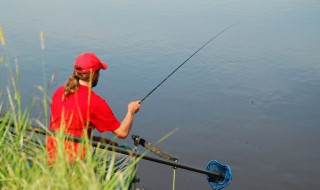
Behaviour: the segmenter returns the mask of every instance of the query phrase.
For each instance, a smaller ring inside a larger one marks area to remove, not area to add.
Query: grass
[[[6,124],[5,126],[3,121],[1,124],[0,149],[1,153],[0,160],[1,164],[0,171],[0,184],[1,189],[113,189],[118,186],[121,189],[127,189],[129,185],[129,180],[132,179],[135,172],[134,164],[131,164],[123,173],[112,173],[113,170],[108,170],[110,171],[106,178],[104,172],[97,172],[97,168],[105,172],[107,167],[112,167],[115,161],[115,154],[104,149],[100,149],[100,154],[92,158],[89,153],[85,159],[79,159],[71,164],[65,156],[63,145],[63,143],[59,143],[59,153],[56,162],[56,164],[51,166],[47,164],[47,157],[44,145],[41,140],[33,134],[28,135],[24,135],[24,139],[20,134],[12,135]],[[101,159],[107,155],[111,158],[109,164],[106,162],[100,163]],[[88,151],[90,148],[89,141],[83,143],[86,144]],[[61,134],[59,142],[63,142],[63,136]],[[30,140],[32,137],[38,144]],[[123,180],[128,177],[128,181]],[[9,119],[6,115],[5,118]]]
[[[114,170],[110,169],[105,174],[106,168],[112,168],[116,160],[116,154],[104,149],[96,149],[100,151],[95,157],[88,153],[84,159],[78,159],[71,164],[65,156],[64,147],[64,141],[65,137],[63,133],[59,133],[56,135],[58,139],[58,154],[56,164],[52,165],[48,165],[47,158],[47,153],[45,149],[44,136],[39,134],[27,131],[31,118],[30,114],[37,100],[32,97],[27,106],[22,107],[19,89],[20,73],[18,65],[13,70],[11,67],[8,52],[6,46],[6,41],[2,27],[0,25],[0,39],[5,55],[0,55],[1,73],[5,72],[9,73],[9,80],[5,93],[0,92],[0,113],[2,113],[0,123],[0,189],[62,189],[75,189],[79,190],[84,189],[127,189],[136,172],[135,166],[140,158],[135,159],[122,173],[114,173]],[[44,33],[40,32],[41,50],[43,53],[43,59],[44,85],[36,87],[43,93],[42,101],[44,113],[44,121],[38,121],[39,126],[41,126],[45,129],[48,123],[48,101],[45,72],[44,55]],[[89,139],[83,141],[87,152],[93,151]],[[100,162],[107,157],[109,158],[109,162]],[[98,169],[104,172],[97,172]]]

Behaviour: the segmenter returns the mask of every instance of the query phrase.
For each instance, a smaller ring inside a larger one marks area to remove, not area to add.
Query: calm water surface
[[[4,30],[11,64],[19,63],[22,81],[22,92],[25,102],[38,93],[34,86],[43,84],[43,58],[45,65],[47,80],[56,72],[56,77],[53,85],[49,90],[50,96],[56,87],[63,84],[72,71],[72,67],[75,56],[84,51],[93,51],[109,64],[109,69],[101,74],[99,84],[95,91],[107,100],[120,120],[125,116],[127,102],[142,98],[183,61],[213,36],[225,28],[235,23],[239,24],[216,39],[190,60],[145,101],[134,123],[132,134],[137,134],[151,142],[155,142],[174,129],[180,129],[159,146],[166,151],[178,156],[183,164],[204,168],[210,160],[215,159],[227,164],[232,168],[234,178],[228,189],[238,190],[257,189],[320,189],[320,150],[317,146],[320,142],[320,52],[320,0],[274,0],[262,1],[248,0],[239,2],[234,0],[220,1],[205,0],[201,1],[190,0],[162,1],[84,1],[38,1],[34,0],[24,1],[13,0],[2,2],[0,8],[0,23]],[[170,189],[172,174],[171,168],[144,161],[139,165],[140,188],[153,189]],[[178,170],[177,175],[177,189],[210,189],[204,175]],[[39,35],[42,30],[45,34],[45,50],[41,52]],[[1,71],[5,77],[6,69],[2,63]],[[0,56],[5,55],[4,48],[0,47]],[[41,111],[40,105],[35,107],[37,113]],[[123,142],[132,145],[131,139]],[[2,88],[7,80],[3,79]],[[109,133],[106,137],[113,138]]]

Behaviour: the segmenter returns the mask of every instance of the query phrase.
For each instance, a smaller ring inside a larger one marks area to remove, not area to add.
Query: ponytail
[[[69,77],[69,78],[66,82],[64,89],[64,94],[62,100],[65,101],[67,100],[68,96],[78,91],[80,83],[79,82],[80,79],[84,81],[90,81],[90,77],[92,77],[92,73],[91,72],[87,73],[86,72],[82,73],[73,72],[73,75]]]
[[[74,72],[72,76],[70,76],[68,80],[66,82],[64,89],[63,101],[67,100],[67,99],[69,95],[74,93],[78,90],[79,86],[79,79],[80,79],[75,72]]]

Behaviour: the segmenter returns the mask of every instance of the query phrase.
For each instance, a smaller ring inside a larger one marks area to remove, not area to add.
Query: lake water
[[[63,84],[72,71],[73,62],[77,55],[86,51],[94,52],[109,65],[109,69],[101,74],[99,84],[94,90],[107,100],[118,118],[123,119],[128,102],[142,98],[187,58],[213,36],[234,23],[238,24],[214,40],[193,57],[149,97],[143,102],[141,110],[136,117],[131,134],[136,134],[154,143],[171,131],[178,128],[179,130],[158,146],[179,158],[181,163],[203,169],[209,161],[215,159],[230,166],[233,172],[233,181],[226,189],[235,190],[262,189],[320,189],[320,135],[320,0],[272,0],[262,1],[248,0],[244,1],[228,0],[223,1],[201,0],[131,1],[127,0],[115,1],[98,0],[42,1],[31,0],[25,1],[12,0],[0,2],[0,23],[5,33],[10,60],[10,64],[19,63],[21,75],[21,88],[24,102],[39,93],[34,86],[43,84],[43,66],[45,62],[45,72],[48,82],[54,72],[56,76],[53,85],[49,89],[50,96],[58,85]],[[158,190],[171,188],[172,168],[143,160],[139,165],[138,177],[142,180],[137,187]],[[182,170],[177,170],[176,189],[211,189],[204,175]],[[45,50],[40,49],[40,31],[45,33]],[[41,106],[36,105],[35,113],[41,112]],[[3,74],[7,71],[2,63],[1,68]],[[1,46],[0,56],[4,56],[5,52]],[[132,145],[130,138],[123,142]],[[113,138],[109,133],[106,137]]]

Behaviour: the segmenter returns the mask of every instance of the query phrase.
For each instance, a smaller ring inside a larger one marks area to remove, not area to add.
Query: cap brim
[[[107,64],[105,62],[101,62],[101,69],[106,70],[107,68]]]

